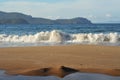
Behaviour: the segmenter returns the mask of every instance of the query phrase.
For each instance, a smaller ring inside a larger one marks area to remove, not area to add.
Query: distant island
[[[0,11],[0,24],[49,24],[47,25],[56,24],[62,24],[60,25],[69,24],[92,24],[90,20],[87,19],[82,17],[78,17],[70,19],[58,19],[54,20],[43,18],[36,18],[29,15],[24,14],[16,12],[8,12],[10,13]]]

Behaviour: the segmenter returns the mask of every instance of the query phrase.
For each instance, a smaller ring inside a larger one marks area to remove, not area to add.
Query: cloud
[[[98,18],[94,15],[91,14],[86,17],[91,18],[93,18],[91,19]]]
[[[60,18],[66,18],[81,17],[85,17],[93,21],[98,21],[102,20],[101,21],[107,18],[112,19],[113,19],[113,15],[118,17],[120,13],[120,11],[117,9],[120,7],[119,2],[120,4],[120,0],[109,0],[111,1],[105,0],[98,0],[100,1],[92,0],[62,0],[60,1],[54,0],[50,2],[50,0],[48,3],[48,0],[31,0],[33,1],[29,0],[5,0],[2,2],[0,2],[0,9],[1,11],[14,12],[19,12],[34,16],[35,17],[42,17],[55,19]],[[112,18],[110,18],[111,16]],[[53,2],[54,1],[56,2]]]
[[[112,16],[112,15],[108,13],[108,14],[105,15],[106,17],[111,18]]]
[[[60,16],[48,16],[44,18],[53,19],[55,20],[56,19],[60,19]]]
[[[74,2],[70,1],[70,2],[65,1],[67,2],[52,3],[43,2],[39,2],[35,1],[37,2],[23,1],[13,1],[1,2],[0,5],[1,5],[0,10],[5,11],[10,11],[19,12],[23,12],[27,14],[30,14],[37,17],[40,16],[38,17],[43,17],[51,15],[52,16],[58,16],[58,15],[62,17],[72,17],[84,14],[88,9],[89,11],[90,5],[88,2],[76,0]]]

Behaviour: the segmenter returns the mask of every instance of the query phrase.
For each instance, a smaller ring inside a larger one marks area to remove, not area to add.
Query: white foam
[[[21,35],[23,36],[16,35],[12,35],[0,34],[0,42],[16,42],[31,43],[42,42],[47,43],[51,43],[49,42],[55,43],[66,42],[77,43],[75,42],[81,43],[85,43],[83,42],[90,43],[97,43],[101,42],[100,43],[104,42],[115,43],[120,42],[120,34],[116,33],[106,33],[108,34],[100,33],[96,34],[98,33],[87,33],[83,34],[85,33],[70,34],[60,31],[56,30],[54,30],[52,31],[40,32],[33,35]]]
[[[87,33],[89,34],[74,34],[72,35],[73,39],[73,42],[84,42],[93,43],[102,42],[106,42],[115,43],[120,41],[120,35],[117,33],[111,33],[105,34],[101,33],[97,34],[93,33],[95,34],[91,33]]]

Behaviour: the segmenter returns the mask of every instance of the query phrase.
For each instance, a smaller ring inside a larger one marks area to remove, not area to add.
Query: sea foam
[[[26,35],[21,35],[23,36],[16,35],[12,35],[0,34],[0,42],[16,42],[31,43],[42,42],[47,43],[51,43],[49,42],[56,43],[66,42],[73,43],[85,43],[83,42],[88,43],[100,43],[98,42],[102,43],[103,42],[116,43],[120,41],[120,34],[116,33],[83,33],[71,34],[67,33],[57,30],[52,30],[54,31],[39,32],[35,34],[31,35],[32,34]]]

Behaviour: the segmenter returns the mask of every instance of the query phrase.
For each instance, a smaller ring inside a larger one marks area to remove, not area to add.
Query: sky
[[[0,11],[11,12],[18,12],[26,14],[31,15],[34,17],[39,17],[53,19],[69,18],[80,17],[84,17],[90,20],[95,23],[113,22],[116,23],[116,22],[120,22],[120,0],[0,0]]]

